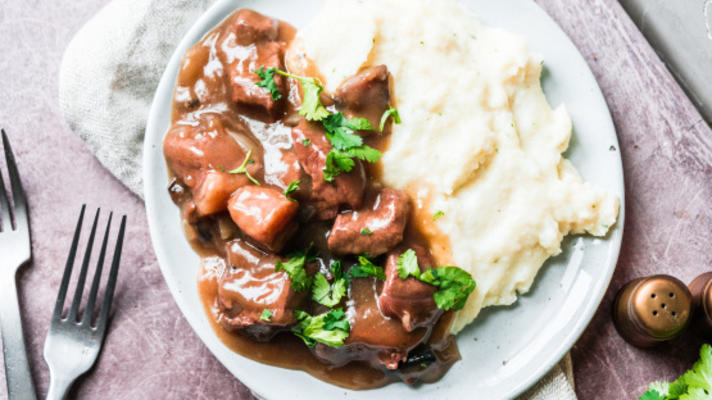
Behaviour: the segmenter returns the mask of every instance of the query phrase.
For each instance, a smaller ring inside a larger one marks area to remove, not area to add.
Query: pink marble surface
[[[72,393],[72,398],[148,399],[161,398],[182,399],[251,398],[247,389],[219,364],[197,338],[179,312],[164,283],[152,251],[142,202],[105,171],[63,122],[57,105],[57,75],[63,49],[80,26],[106,2],[100,0],[42,1],[38,0],[0,0],[0,124],[11,135],[31,207],[34,260],[19,277],[26,336],[38,393],[45,394],[49,377],[41,355],[51,310],[76,217],[81,203],[129,214],[129,224],[112,326],[99,362]],[[593,70],[612,111],[620,139],[626,177],[627,223],[620,261],[613,282],[595,318],[573,350],[577,394],[582,399],[614,399],[637,398],[649,381],[677,376],[692,364],[702,339],[692,331],[672,343],[653,350],[640,350],[627,345],[618,337],[608,315],[614,293],[628,279],[654,273],[670,273],[687,282],[700,272],[712,269],[712,208],[712,132],[615,0],[537,0],[574,40]],[[0,370],[0,398],[6,398],[4,376]]]

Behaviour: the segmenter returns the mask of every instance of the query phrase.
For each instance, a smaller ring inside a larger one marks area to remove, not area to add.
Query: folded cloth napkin
[[[60,71],[59,88],[60,107],[69,126],[82,139],[103,165],[137,195],[142,196],[142,149],[146,120],[154,92],[167,62],[176,46],[190,26],[209,5],[210,0],[114,0],[107,5],[78,32],[65,51]],[[570,400],[575,398],[571,359],[569,354],[521,398],[536,400]]]

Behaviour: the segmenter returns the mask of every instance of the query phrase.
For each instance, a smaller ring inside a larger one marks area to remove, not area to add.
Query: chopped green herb
[[[477,39],[476,35],[472,34],[470,34],[470,37],[473,39]]]
[[[255,84],[260,87],[265,88],[270,91],[273,100],[279,100],[282,96],[274,80],[274,73],[278,71],[278,69],[273,67],[265,70],[265,66],[263,65],[258,69],[253,71],[261,80]]]
[[[347,150],[342,150],[332,149],[327,156],[324,171],[324,180],[331,183],[335,178],[337,176],[343,172],[350,172],[355,164],[353,158],[357,158],[364,161],[372,162],[377,162],[381,156],[381,152],[368,146],[363,145],[363,146],[354,147]]]
[[[390,115],[391,116],[392,115],[395,123],[400,125],[401,121],[401,120],[397,109],[396,109],[392,107],[390,108],[384,112],[381,118],[379,127],[379,131],[383,131],[386,123]]]
[[[246,157],[242,164],[237,168],[233,170],[229,171],[227,171],[227,173],[232,174],[242,174],[246,175],[247,178],[255,184],[259,186],[261,186],[261,184],[253,177],[251,175],[247,170],[246,167],[247,163],[251,160],[252,150],[251,148],[248,152]]]
[[[270,321],[272,316],[273,316],[273,312],[267,309],[264,309],[261,314],[260,317],[261,320],[269,322]]]
[[[474,280],[470,274],[459,267],[453,266],[443,266],[431,270],[435,280],[432,284],[438,287],[438,291],[433,295],[435,302],[438,307],[447,311],[451,309],[458,310],[463,308],[469,295],[474,291],[476,284]]]
[[[338,150],[346,150],[355,147],[360,147],[363,143],[363,139],[359,136],[354,134],[353,131],[364,130],[373,130],[373,128],[368,120],[364,118],[353,118],[348,121],[342,113],[333,113],[328,116],[322,121],[325,129],[327,138],[334,148]]]
[[[313,121],[320,121],[330,115],[330,114],[322,104],[320,98],[320,94],[323,90],[321,83],[317,78],[311,77],[304,77],[291,74],[280,70],[275,71],[281,75],[292,78],[300,82],[303,90],[302,103],[298,113],[303,116],[308,120]]]
[[[385,274],[383,268],[375,265],[372,262],[367,256],[361,254],[358,258],[359,264],[352,266],[348,273],[349,280],[351,278],[355,278],[374,277],[380,280],[386,280]]]
[[[295,291],[300,292],[308,289],[311,285],[312,281],[311,277],[308,276],[304,267],[306,263],[312,259],[309,255],[311,248],[304,253],[298,252],[291,254],[290,258],[287,262],[277,261],[275,265],[275,271],[279,272],[279,271],[284,270],[290,277],[292,287]]]
[[[319,273],[315,276],[312,291],[312,299],[317,302],[327,307],[333,307],[339,303],[346,292],[346,282],[344,278],[335,280],[333,284],[330,284],[324,275]]]
[[[302,142],[303,145],[308,147],[311,143],[310,139],[306,138],[307,139],[303,139]]]
[[[360,234],[364,236],[368,236],[372,234],[373,233],[370,229],[366,228],[362,228],[360,232]]]
[[[421,40],[420,43],[422,45],[424,45],[424,41]]]
[[[331,183],[341,172],[349,172],[355,164],[353,158],[375,163],[380,159],[381,153],[377,150],[363,144],[362,138],[354,133],[354,131],[374,129],[366,118],[353,118],[348,121],[342,113],[331,113],[321,104],[320,93],[324,90],[318,78],[297,76],[281,70],[275,70],[278,74],[292,78],[301,82],[303,90],[303,100],[298,114],[311,121],[321,121],[326,131],[326,135],[333,148],[327,157],[324,173],[324,180]],[[310,143],[309,138],[302,142],[307,147]]]
[[[427,368],[427,364],[424,362],[422,362],[418,365],[422,368]]]
[[[314,347],[317,343],[321,343],[331,347],[337,348],[343,345],[344,341],[349,335],[350,326],[342,309],[338,308],[316,316],[312,316],[305,312],[297,310],[293,313],[299,322],[292,329],[293,333],[300,338],[310,347]]]
[[[218,167],[217,167],[221,172],[225,172],[225,169],[223,165],[218,165]]]
[[[438,289],[433,296],[435,302],[438,307],[447,311],[451,309],[458,310],[463,308],[468,297],[475,288],[476,284],[472,277],[469,273],[458,267],[454,266],[443,266],[435,269],[429,268],[421,273],[416,254],[412,249],[408,249],[400,256],[396,267],[400,278],[405,279],[412,276],[426,283],[436,286]]]
[[[403,253],[399,256],[397,263],[397,268],[398,274],[401,279],[405,279],[411,276],[418,278],[420,277],[420,270],[418,266],[417,257],[415,251],[410,248]]]
[[[298,190],[301,182],[300,180],[296,180],[291,182],[290,183],[283,193],[284,193],[285,197],[290,200],[292,201],[296,201],[296,200],[290,197],[290,194]]]
[[[440,217],[444,215],[444,212],[440,210],[438,210],[433,216],[433,221],[435,221],[439,219]]]

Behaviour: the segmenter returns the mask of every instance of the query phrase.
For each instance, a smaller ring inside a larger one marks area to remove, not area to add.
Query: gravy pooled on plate
[[[375,388],[400,379],[409,383],[436,381],[460,358],[453,336],[448,333],[453,310],[461,308],[476,285],[469,274],[456,267],[438,267],[431,254],[429,244],[414,223],[412,201],[405,192],[384,186],[379,178],[379,159],[387,144],[391,121],[399,121],[391,100],[391,77],[385,64],[365,68],[348,78],[331,93],[324,92],[316,67],[312,76],[295,76],[286,71],[284,53],[296,31],[289,25],[247,9],[238,10],[186,52],[180,68],[173,104],[172,125],[164,138],[164,154],[172,176],[168,191],[180,209],[188,239],[203,259],[198,285],[205,309],[219,338],[237,353],[268,364],[304,370],[321,379],[352,389]]]

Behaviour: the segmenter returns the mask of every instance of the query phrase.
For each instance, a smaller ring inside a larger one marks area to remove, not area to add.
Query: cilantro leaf
[[[302,140],[302,144],[306,147],[310,146],[311,142],[310,139],[306,138]]]
[[[305,253],[298,252],[293,254],[287,262],[277,261],[275,265],[275,271],[279,272],[279,271],[284,270],[290,277],[292,287],[295,291],[300,292],[306,290],[311,286],[312,280],[307,274],[304,267],[309,258],[308,254],[309,250]]]
[[[364,227],[364,228],[361,229],[360,234],[364,236],[369,236],[373,234],[373,232],[369,229]]]
[[[324,181],[332,183],[336,176],[337,176],[343,172],[347,172],[351,171],[355,164],[355,163],[347,153],[335,150],[331,150],[325,161],[325,168],[323,169],[324,175]]]
[[[433,216],[433,221],[435,221],[439,219],[440,217],[444,215],[444,212],[440,210],[438,210]]]
[[[357,278],[370,277],[374,277],[380,280],[385,280],[386,278],[383,268],[378,266],[374,265],[370,259],[365,256],[361,255],[358,259],[359,264],[352,266],[348,273],[349,277]]]
[[[678,399],[682,394],[686,393],[688,389],[687,385],[684,381],[683,376],[674,381],[673,383],[669,384],[667,393],[668,399],[673,400]]]
[[[346,280],[342,277],[334,280],[334,284],[330,284],[324,275],[318,272],[314,279],[312,290],[312,299],[317,302],[327,307],[333,307],[339,303],[346,292]]]
[[[313,347],[319,342],[331,347],[337,348],[343,345],[344,341],[349,335],[350,326],[346,319],[343,310],[339,308],[316,316],[311,316],[305,312],[297,310],[293,313],[300,322],[292,327],[293,333],[304,341],[308,346]]]
[[[417,257],[415,251],[410,248],[403,253],[399,256],[397,263],[397,268],[398,274],[401,279],[407,279],[410,275],[418,278],[420,277],[420,269],[417,262]]]
[[[395,123],[400,125],[401,121],[401,120],[397,109],[391,107],[383,113],[383,114],[380,121],[379,130],[381,132],[383,132],[386,123],[389,117],[392,115]]]
[[[365,118],[357,118],[347,121],[345,117],[342,113],[333,113],[326,117],[322,122],[325,129],[327,138],[335,149],[340,150],[345,150],[353,147],[357,147],[363,145],[363,140],[360,136],[353,134],[353,129],[351,128],[360,126],[358,121],[354,120],[363,120],[368,127],[370,127],[370,123]]]
[[[686,393],[682,394],[679,398],[679,400],[712,400],[712,395],[701,388],[690,388]]]
[[[476,284],[474,280],[470,274],[459,267],[453,266],[442,266],[433,270],[432,269],[438,291],[433,296],[437,307],[447,311],[451,309],[458,310],[463,308],[469,295],[474,291]]]
[[[320,94],[323,90],[321,83],[317,78],[311,77],[304,77],[291,74],[280,70],[275,71],[281,75],[292,78],[300,82],[303,90],[302,101],[298,114],[311,121],[320,121],[330,115],[329,111],[322,105],[320,98]]]
[[[381,152],[366,145],[348,149],[348,154],[359,159],[363,161],[367,161],[372,163],[377,162],[380,158],[382,154]]]
[[[654,390],[647,390],[640,398],[639,396],[639,400],[666,400],[666,396],[660,394],[658,391]]]
[[[458,310],[463,308],[469,295],[474,291],[476,284],[474,280],[470,274],[461,268],[454,266],[443,266],[435,269],[431,268],[421,272],[418,264],[416,252],[409,248],[399,256],[396,267],[400,278],[405,279],[412,276],[426,283],[436,286],[439,289],[434,293],[433,297],[437,307],[447,311],[451,309]]]
[[[712,393],[712,345],[704,344],[700,350],[700,358],[693,366],[690,370],[685,373],[682,377],[683,382],[690,388],[697,388],[702,389],[708,393]]]
[[[265,88],[270,91],[273,100],[279,100],[282,96],[274,80],[274,74],[278,69],[273,67],[265,70],[265,66],[263,65],[258,69],[253,71],[261,80],[255,84],[260,87]]]
[[[261,314],[260,317],[261,320],[269,322],[270,321],[272,316],[273,316],[273,312],[267,309],[264,309]]]
[[[347,331],[350,330],[350,326],[347,320],[346,320],[344,311],[340,308],[338,308],[327,312],[324,321],[324,328],[328,330],[339,329]]]
[[[244,174],[251,181],[256,185],[261,186],[260,182],[255,179],[247,170],[246,166],[250,161],[255,162],[251,158],[252,153],[252,149],[250,149],[241,165],[237,168],[233,170],[227,171],[227,173],[232,174]]]
[[[283,193],[284,193],[285,197],[290,200],[292,201],[296,201],[296,200],[290,197],[290,194],[298,190],[301,182],[300,180],[296,180],[291,182],[290,183]]]

